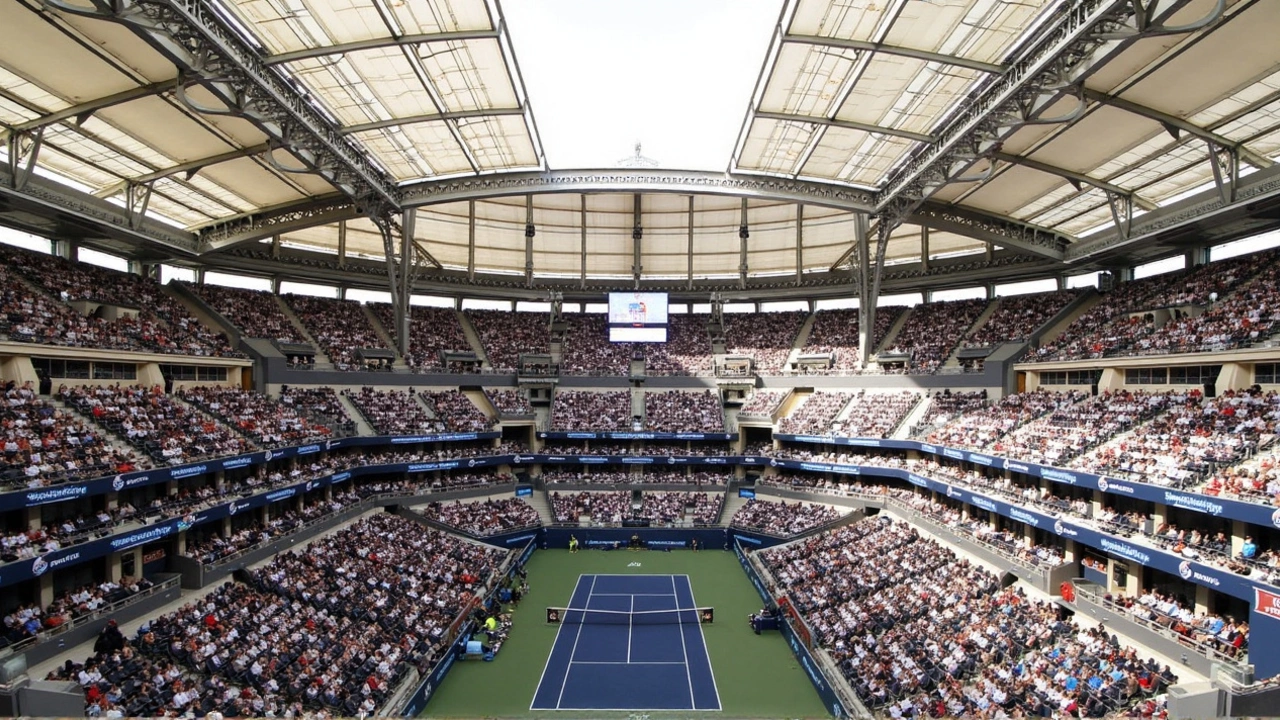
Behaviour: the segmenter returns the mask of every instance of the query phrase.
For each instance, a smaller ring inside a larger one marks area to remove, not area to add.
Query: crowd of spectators
[[[1264,270],[1272,271],[1276,255],[1274,250],[1206,264],[1190,270],[1182,270],[1122,283],[1103,295],[1103,299],[1078,318],[1058,337],[1042,345],[1029,359],[1039,361],[1101,358],[1134,345],[1156,330],[1154,310],[1173,308],[1176,322],[1184,315],[1179,309],[1189,306],[1204,306],[1226,297],[1231,290]]]
[[[719,433],[725,430],[722,406],[718,392],[710,389],[700,392],[669,391],[645,393],[645,428],[650,431],[676,433],[694,432],[699,433]]]
[[[906,391],[895,393],[869,393],[861,390],[849,400],[848,409],[843,418],[831,424],[831,433],[845,437],[868,438],[884,438],[889,436],[920,400],[920,395],[914,392]]]
[[[785,434],[811,435],[816,434],[828,434],[840,413],[853,397],[855,393],[845,392],[815,391],[793,406],[790,414],[782,419],[778,424],[778,432]]]
[[[597,523],[616,524],[631,516],[631,493],[627,491],[585,491],[574,493],[561,493],[552,491],[549,496],[552,513],[556,523],[569,524],[578,524],[585,518],[587,522]]]
[[[646,491],[641,496],[641,506],[636,516],[656,525],[672,525],[690,523],[701,525],[712,525],[717,521],[724,497],[722,493],[717,494],[693,492],[674,492]]]
[[[21,275],[45,292],[52,300],[47,300],[25,288],[14,278],[0,272],[0,284],[5,296],[4,309],[9,310],[12,301],[29,333],[10,331],[14,339],[51,344],[122,349],[193,356],[244,357],[232,348],[226,336],[204,326],[179,302],[165,293],[160,284],[148,278],[8,246],[0,247],[0,259],[5,267]],[[64,302],[81,301],[130,309],[137,313],[123,313],[115,320],[107,321],[96,315],[87,318]],[[95,340],[106,341],[108,345],[98,345]]]
[[[783,501],[775,502],[754,498],[749,500],[736,511],[729,522],[731,526],[783,537],[791,537],[838,519],[841,513],[833,507],[821,504]]]
[[[417,510],[424,516],[477,537],[485,537],[513,530],[536,526],[541,523],[537,509],[520,498],[486,498],[475,501],[433,502]]]
[[[567,326],[564,338],[561,366],[562,373],[578,375],[623,376],[628,375],[634,348],[632,343],[609,342],[608,317],[599,313],[585,314],[565,314]]]
[[[1060,393],[1038,389],[1033,391],[1008,395],[979,411],[966,413],[930,433],[927,442],[981,451],[1014,430],[1057,409],[1067,407],[1083,400],[1086,394],[1075,391]]]
[[[614,470],[603,467],[595,467],[589,472],[582,472],[571,470],[560,470],[544,471],[541,477],[546,483],[555,484],[619,485],[632,483],[636,480],[628,470]]]
[[[226,584],[205,597],[149,622],[133,647],[120,640],[79,667],[64,667],[58,674],[82,679],[87,702],[99,706],[94,713],[139,716],[218,712],[226,716],[300,716],[303,712],[323,709],[337,715],[372,715],[387,699],[412,666],[422,670],[444,649],[447,627],[467,610],[473,591],[491,577],[507,551],[474,545],[390,514],[374,516],[308,545],[304,550],[278,556],[265,568],[250,572],[250,584]],[[162,671],[143,669],[146,663],[164,663]]]
[[[1001,589],[997,578],[905,525],[880,517],[759,554],[813,629],[817,642],[830,654],[865,704],[891,717],[998,717],[997,712],[1046,717],[1061,713],[1097,718],[1154,694],[1178,680],[1169,668],[1143,659],[1097,627],[1086,630],[1061,617],[1052,604],[1029,599],[1019,588]]]
[[[1232,290],[1224,299],[1216,300],[1201,314],[1189,314],[1169,321],[1148,335],[1135,341],[1127,350],[1127,354],[1160,354],[1221,351],[1254,344],[1271,336],[1280,320],[1280,266],[1272,253],[1263,253],[1270,258],[1267,265],[1241,288]]]
[[[438,421],[443,423],[445,428],[451,432],[487,432],[496,424],[496,420],[488,417],[477,407],[465,393],[456,389],[439,391],[429,391],[422,393],[421,397],[432,407]]]
[[[549,316],[545,313],[523,312],[510,312],[491,310],[467,310],[466,314],[484,347],[487,361],[495,372],[515,372],[519,367],[519,355],[524,354],[549,354]]]
[[[350,417],[335,391],[329,386],[283,386],[278,399],[280,404],[291,407],[299,412],[332,429],[337,436],[349,436],[357,434],[356,424]]]
[[[707,315],[669,315],[668,334],[666,343],[647,343],[643,347],[646,364],[646,373],[652,375],[708,375],[712,370],[713,360],[710,339],[706,326]]]
[[[484,391],[499,415],[512,416],[525,416],[534,415],[534,410],[527,395],[521,390],[488,388]]]
[[[230,386],[200,386],[183,388],[178,394],[181,399],[214,416],[263,447],[274,447],[305,444],[332,437],[333,431],[328,427],[310,420],[293,407],[276,401],[263,394]]]
[[[927,303],[915,306],[895,337],[889,351],[896,353],[910,354],[910,367],[913,372],[921,374],[933,373],[939,368],[982,313],[989,302],[984,299],[969,299],[956,301]]]
[[[348,396],[357,408],[378,434],[387,435],[408,435],[445,432],[445,427],[441,421],[428,415],[425,409],[416,399],[416,392],[411,388],[407,391],[388,390],[382,391],[369,387],[363,387],[357,392],[344,389],[343,393]]]
[[[270,339],[291,344],[304,344],[308,342],[281,307],[273,294],[266,291],[259,291],[212,285],[187,285],[187,288],[235,326],[245,337]]]
[[[727,352],[731,355],[743,355],[753,358],[756,372],[762,375],[778,375],[783,370],[800,329],[807,316],[804,311],[789,312],[743,313],[723,313],[723,319]]]
[[[389,369],[389,363],[376,359],[362,359],[356,356],[359,349],[387,349],[359,302],[312,296],[287,294],[283,298],[314,338],[336,370]]]
[[[633,429],[631,391],[604,391],[600,392],[559,390],[554,392],[550,420],[550,429],[557,431],[629,431]]]
[[[1198,490],[1205,494],[1230,497],[1261,504],[1269,504],[1280,507],[1280,446],[1273,441],[1269,448],[1255,454],[1247,460],[1238,464],[1219,468]]]
[[[913,434],[923,437],[934,429],[945,425],[966,414],[979,411],[987,406],[988,395],[986,390],[952,392],[949,388],[941,392],[933,394],[928,400],[929,406],[915,427]]]
[[[1129,432],[1117,437],[1074,459],[1069,465],[1074,468],[1152,483],[1182,487],[1199,482],[1210,475],[1216,467],[1240,462],[1256,449],[1261,438],[1273,436],[1280,418],[1280,394],[1264,391],[1256,386],[1247,390],[1229,390],[1215,398],[1206,398],[1200,390],[1169,391],[1165,412]]]
[[[999,298],[997,309],[992,313],[984,324],[961,342],[964,347],[990,347],[1001,343],[1023,341],[1074,300],[1079,294],[1078,289],[1065,289],[1054,292],[1038,293]]]
[[[0,648],[9,647],[36,637],[39,633],[56,630],[80,618],[88,616],[125,600],[154,585],[144,578],[125,576],[116,581],[92,582],[59,591],[53,601],[44,607],[34,603],[19,603],[4,616]]]
[[[134,453],[118,449],[73,415],[39,397],[31,382],[18,385],[10,380],[5,387],[0,413],[0,485],[7,487],[39,487],[78,479],[98,477],[150,466],[150,462],[140,458]]]
[[[861,355],[859,309],[834,309],[817,311],[811,330],[802,353],[830,353],[832,357],[831,370],[845,372],[860,369],[864,361]],[[898,306],[877,307],[872,343],[873,349],[880,345],[905,308]]]
[[[1104,392],[1074,404],[1058,406],[1048,414],[1019,427],[996,441],[990,448],[992,452],[1026,461],[1061,467],[1085,451],[1150,419],[1165,409],[1170,398],[1168,393],[1148,393],[1141,391],[1120,390]]]
[[[775,411],[783,400],[789,393],[789,391],[779,390],[756,390],[744,404],[739,412],[739,416],[759,416],[768,417]]]
[[[1111,599],[1118,605],[1135,617],[1166,628],[1176,634],[1198,643],[1210,645],[1214,650],[1232,657],[1247,652],[1248,624],[1230,617],[1212,613],[1199,613],[1171,594],[1163,594],[1149,588],[1136,597],[1121,595]]]
[[[148,455],[155,462],[176,465],[208,457],[235,455],[254,449],[248,440],[215,421],[174,402],[160,387],[124,386],[118,385],[59,387],[58,398]]]
[[[360,500],[360,496],[354,492],[336,493],[330,501],[319,497],[307,499],[302,509],[274,508],[267,522],[256,521],[227,533],[215,532],[188,539],[185,555],[204,565],[214,564],[239,553],[289,534],[306,524],[325,516],[338,512]]]
[[[649,467],[639,479],[646,484],[688,484],[700,486],[714,486],[727,484],[731,476],[724,471],[698,470],[692,468],[671,470]]]
[[[471,352],[471,347],[466,338],[455,311],[447,308],[410,306],[409,353],[403,357],[409,368],[417,372],[445,370],[443,351]],[[390,338],[398,338],[393,306],[387,303],[371,303],[370,307]]]

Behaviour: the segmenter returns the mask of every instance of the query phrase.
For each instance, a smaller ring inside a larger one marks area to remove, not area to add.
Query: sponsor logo
[[[1214,515],[1220,515],[1223,511],[1223,505],[1213,502],[1205,497],[1165,491],[1164,496],[1166,503],[1174,506],[1198,511]]]
[[[583,456],[579,458],[580,463],[593,464],[603,464],[608,462],[610,458],[606,457]]]
[[[1099,477],[1097,483],[1098,489],[1103,492],[1107,492],[1109,483],[1105,477]]]
[[[675,464],[676,461],[674,457],[669,456],[667,459],[667,463],[670,464]]]
[[[240,510],[249,508],[249,504],[248,500],[243,502],[233,502],[228,505],[228,515],[236,515]]]
[[[995,503],[990,500],[980,496],[975,495],[970,498],[970,502],[974,505],[990,512],[998,512]]]
[[[274,502],[294,496],[296,493],[297,488],[288,488],[270,493],[266,495],[267,502]]]
[[[759,539],[742,535],[736,534],[733,537],[738,541],[756,545],[761,545],[762,541]]]
[[[1020,463],[1014,461],[1006,460],[1004,464],[1005,469],[1025,474],[1029,474],[1032,472],[1030,467],[1026,464]]]
[[[223,469],[230,469],[248,466],[251,464],[253,460],[252,456],[242,456],[229,459],[223,461],[222,464]]]
[[[123,549],[148,542],[168,536],[175,530],[174,526],[170,525],[166,525],[142,531],[136,532],[111,541],[110,546],[115,550]]]
[[[1099,537],[1099,543],[1102,548],[1107,551],[1136,561],[1144,565],[1150,565],[1150,555],[1128,544],[1111,540],[1105,537]]]
[[[468,467],[475,467],[476,463],[476,459],[471,459],[467,461]],[[515,455],[514,460],[515,464],[520,462],[520,457]]]
[[[925,478],[908,472],[907,480],[908,479],[910,483],[919,487],[928,487],[928,482]]]
[[[571,433],[566,433],[566,437],[570,439],[596,439],[596,433],[569,432]]]
[[[86,495],[88,491],[87,486],[79,485],[27,493],[25,497],[28,505],[33,505],[54,502]]]
[[[779,464],[777,459],[775,458],[771,458],[769,462],[769,465],[773,467],[777,467]]]
[[[920,448],[924,452],[933,454],[937,454],[937,447],[931,444],[921,444]]]
[[[1192,564],[1188,561],[1183,560],[1179,565],[1178,569],[1179,575],[1185,579],[1199,582],[1203,584],[1215,587],[1219,587],[1221,584],[1218,578],[1212,575],[1195,570]]]
[[[1039,527],[1039,518],[1027,512],[1025,512],[1016,508],[1010,508],[1010,516],[1014,519],[1031,525],[1035,527]]]
[[[956,497],[959,498],[963,498],[963,492],[952,487],[948,485],[946,488],[946,494],[948,498]]]
[[[113,490],[117,491],[123,490],[125,486],[123,475],[116,475],[112,481],[112,486]]]
[[[332,476],[331,481],[333,483],[338,483],[343,482],[351,478],[351,472],[342,472]]]
[[[964,460],[966,455],[960,451],[949,448],[943,448],[943,455],[953,459]]]
[[[202,464],[176,468],[170,472],[170,477],[175,478],[188,477],[206,473],[208,470],[207,465]]]
[[[847,444],[854,446],[877,447],[881,447],[881,440],[871,439],[854,438],[848,440]]]
[[[621,460],[623,464],[652,464],[654,459],[650,457],[622,457]]]
[[[683,547],[687,544],[685,541],[675,540],[650,540],[646,542],[646,546],[669,547]]]
[[[758,458],[753,457],[744,457],[742,462],[751,463],[756,463]],[[1280,525],[1280,511],[1277,511],[1277,525]]]
[[[1104,478],[1099,478],[1099,487],[1102,488],[1105,481],[1106,491],[1113,493],[1118,493],[1131,495],[1135,495],[1135,488],[1131,485],[1118,482],[1114,480],[1107,480]]]
[[[724,458],[707,458],[706,460],[707,464],[727,464],[727,460]],[[677,462],[686,462],[682,459],[678,459]]]
[[[1280,509],[1278,509],[1271,515],[1272,522],[1275,526],[1280,527]]]
[[[297,455],[307,455],[317,453],[321,451],[321,445],[308,445],[297,448]]]
[[[1066,527],[1060,520],[1056,520],[1054,524],[1053,529],[1056,534],[1060,535],[1064,535]]]
[[[1041,473],[1042,477],[1052,480],[1066,483],[1074,485],[1078,483],[1078,478],[1076,474],[1052,468],[1043,467]]]
[[[33,561],[32,568],[32,572],[36,577],[43,575],[49,568],[48,562],[42,557],[38,557]]]
[[[338,444],[336,440],[326,440],[324,446],[324,450],[330,450]]]
[[[545,461],[552,462],[562,462],[566,461],[566,458],[562,456],[548,456]]]
[[[535,538],[537,534],[525,534],[509,538],[504,542],[509,545],[528,540]]]
[[[1255,588],[1255,608],[1257,612],[1268,616],[1272,618],[1280,619],[1280,595],[1260,588]]]
[[[801,462],[799,465],[800,469],[818,472],[832,472],[834,466],[827,464]]]
[[[269,462],[275,457],[275,453],[271,450],[267,450],[264,454],[264,462]]]
[[[309,492],[316,487],[316,482],[308,480],[305,486],[304,492]]]
[[[969,460],[977,464],[990,467],[995,463],[994,459],[988,456],[971,453],[969,455]]]

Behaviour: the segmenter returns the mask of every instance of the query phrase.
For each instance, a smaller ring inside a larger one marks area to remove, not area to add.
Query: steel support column
[[[795,279],[797,286],[803,282],[803,228],[804,208],[804,204],[798,204],[796,213],[795,261],[796,265]]]
[[[530,193],[526,198],[526,222],[524,234],[525,238],[525,252],[524,275],[526,286],[532,287],[533,281],[533,241],[536,234],[536,228],[534,224],[533,197]]]
[[[347,221],[343,220],[338,223],[338,263],[339,267],[345,267],[346,263],[347,227]]]
[[[633,193],[633,226],[632,230],[633,250],[633,262],[632,271],[634,288],[638,290],[640,286],[642,271],[642,243],[643,233],[642,202],[640,193]]]
[[[397,349],[402,356],[407,356],[410,348],[410,301],[416,244],[414,236],[416,228],[416,209],[410,208],[402,212],[401,231],[400,280],[399,307],[392,307],[396,314],[395,319]]]
[[[694,195],[688,196],[687,227],[687,285],[688,289],[692,290],[694,285],[694,244],[695,204]]]
[[[585,194],[580,194],[580,287],[585,289],[587,278],[587,203]]]
[[[929,240],[930,228],[925,225],[920,225],[921,235],[921,244],[920,267],[921,271],[927,273],[929,269],[929,259],[930,253]]]
[[[476,268],[475,262],[476,258],[476,209],[474,199],[468,202],[468,261],[467,265],[468,281],[473,282],[475,278]]]
[[[748,202],[746,198],[741,199],[741,218],[739,231],[740,245],[739,288],[745,288],[749,266],[748,265],[748,240],[749,236],[748,213]]]

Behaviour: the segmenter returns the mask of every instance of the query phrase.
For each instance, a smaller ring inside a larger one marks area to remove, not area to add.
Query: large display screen
[[[645,327],[611,326],[609,330],[609,341],[614,342],[663,343],[667,342],[667,327]]]
[[[646,292],[616,292],[609,294],[608,301],[609,322],[610,326],[626,325],[637,327],[667,326],[668,321],[668,297],[666,293]]]

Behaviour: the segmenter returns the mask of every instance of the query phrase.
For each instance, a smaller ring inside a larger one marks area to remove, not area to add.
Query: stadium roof
[[[785,0],[736,144],[724,174],[670,170],[576,171],[548,168],[512,42],[497,0],[144,0],[139,1],[7,0],[0,7],[0,118],[7,141],[0,223],[78,235],[91,244],[215,264],[235,245],[277,237],[285,247],[385,258],[387,243],[364,214],[408,210],[421,252],[445,270],[546,279],[814,277],[851,264],[859,212],[884,216],[886,263],[918,261],[923,241],[934,259],[998,248],[1046,272],[1069,263],[1088,268],[1117,253],[1168,252],[1188,236],[1166,237],[1171,227],[1225,213],[1194,228],[1193,239],[1227,238],[1272,221],[1258,202],[1278,193],[1273,160],[1280,156],[1280,56],[1272,37],[1280,24],[1280,2],[1245,0]]]

